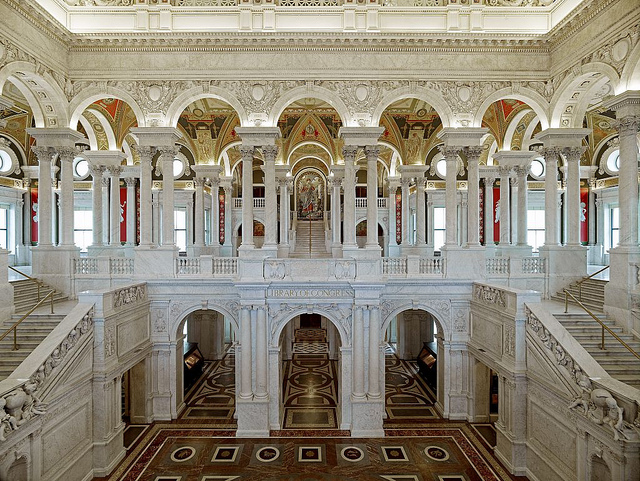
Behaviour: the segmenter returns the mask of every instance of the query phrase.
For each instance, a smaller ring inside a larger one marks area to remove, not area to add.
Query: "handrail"
[[[581,297],[582,291],[582,283],[609,268],[610,266],[608,265],[597,271],[577,282],[577,285],[579,289],[579,298],[580,302],[582,299],[582,295]]]
[[[42,283],[41,281],[36,278],[34,278],[18,270],[11,266],[8,266],[9,268],[10,269],[32,281],[36,283],[37,285],[37,289],[38,301],[40,301],[40,290]]]
[[[14,342],[13,351],[18,350],[17,339],[17,327],[30,315],[48,299],[46,298],[50,298],[51,304],[51,314],[55,313],[54,312],[54,296],[55,290],[51,290],[43,299],[38,301],[38,303],[25,314],[16,322],[1,335],[0,336],[0,342],[13,330],[14,334]]]
[[[568,295],[586,312],[596,321],[601,325],[602,329],[601,345],[600,349],[605,351],[605,340],[604,333],[605,329],[621,344],[628,350],[637,358],[640,359],[640,355],[627,344],[614,332],[606,325],[585,306],[574,296],[569,292],[565,289],[563,289],[565,296],[565,313],[569,312],[568,311]]]

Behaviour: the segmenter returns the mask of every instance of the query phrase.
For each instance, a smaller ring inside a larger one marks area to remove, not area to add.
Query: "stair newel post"
[[[565,295],[565,308],[564,312],[567,313],[568,311],[568,293],[565,289],[564,291]]]

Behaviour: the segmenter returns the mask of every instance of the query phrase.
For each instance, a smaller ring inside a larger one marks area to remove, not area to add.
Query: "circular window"
[[[81,158],[77,158],[75,162],[74,172],[74,176],[78,178],[83,178],[87,176],[89,172],[89,164],[87,160]]]
[[[442,159],[437,162],[436,166],[436,170],[439,176],[444,177],[446,177],[446,172],[447,168],[446,161],[445,159]]]
[[[179,159],[175,158],[173,162],[173,174],[175,178],[178,178],[182,176],[184,171],[184,166],[183,162]]]
[[[618,172],[619,170],[619,158],[620,154],[618,149],[617,149],[612,152],[608,155],[606,166],[607,164],[607,169],[612,172]]]
[[[10,171],[12,167],[12,161],[10,155],[5,151],[0,150],[0,172],[5,173]]]
[[[537,158],[532,161],[531,168],[530,172],[533,177],[539,178],[544,176],[545,168],[543,160],[541,158]]]

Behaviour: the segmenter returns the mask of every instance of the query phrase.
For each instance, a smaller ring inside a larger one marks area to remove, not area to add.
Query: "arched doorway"
[[[207,309],[200,309],[188,314],[178,327],[176,349],[182,348],[180,358],[182,362],[178,363],[176,377],[177,382],[176,393],[184,396],[185,407],[179,417],[183,419],[206,421],[222,424],[235,424],[235,395],[236,377],[234,348],[236,336],[236,325],[222,313]]]
[[[387,424],[408,424],[440,418],[443,411],[444,401],[443,385],[444,363],[443,331],[441,325],[434,315],[426,311],[417,309],[409,309],[398,313],[388,321],[384,335],[386,343],[385,358],[385,419]]]
[[[294,316],[286,322],[277,336],[277,346],[270,350],[271,383],[271,423],[272,429],[342,429],[348,420],[343,419],[344,396],[342,383],[344,362],[342,354],[343,343],[341,334],[332,321],[323,315],[316,313],[301,313]]]

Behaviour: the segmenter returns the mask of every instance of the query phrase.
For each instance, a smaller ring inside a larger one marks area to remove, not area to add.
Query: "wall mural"
[[[318,220],[323,218],[325,195],[325,180],[323,175],[319,172],[315,170],[305,170],[298,175],[296,183],[296,202],[298,215],[298,219],[303,220]]]

